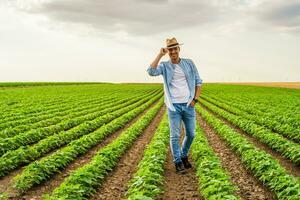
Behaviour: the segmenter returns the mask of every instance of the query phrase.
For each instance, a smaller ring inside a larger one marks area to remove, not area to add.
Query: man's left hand
[[[193,108],[195,104],[196,103],[193,99],[190,104]]]

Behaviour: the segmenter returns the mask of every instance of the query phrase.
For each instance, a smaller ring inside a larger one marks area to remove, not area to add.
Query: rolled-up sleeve
[[[162,74],[163,73],[163,69],[164,65],[162,61],[156,68],[149,66],[147,70],[148,74],[151,76],[157,76]]]
[[[197,86],[201,86],[203,82],[203,81],[200,77],[198,70],[193,61],[191,59],[191,62],[193,66],[195,73],[195,85]]]

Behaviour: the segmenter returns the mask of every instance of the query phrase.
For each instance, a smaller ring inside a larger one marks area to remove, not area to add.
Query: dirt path
[[[231,180],[235,185],[239,187],[239,191],[237,191],[237,195],[244,199],[251,200],[255,199],[256,200],[271,200],[276,198],[273,195],[260,181],[255,178],[251,172],[249,172],[241,162],[239,156],[234,153],[230,148],[226,146],[225,142],[219,137],[212,127],[211,127],[202,119],[200,115],[197,114],[197,120],[200,125],[203,129],[210,145],[214,150],[216,154],[220,159],[222,166],[225,170],[229,172],[230,176],[232,177]]]
[[[154,119],[150,124],[138,138],[133,144],[130,148],[122,157],[113,171],[108,174],[102,185],[98,190],[96,194],[90,199],[95,200],[99,200],[103,199],[108,200],[106,199],[120,200],[124,197],[127,190],[127,185],[128,181],[132,178],[137,169],[138,164],[143,157],[143,153],[147,146],[151,140],[160,122],[165,111],[165,106],[159,111],[159,112]]]
[[[14,177],[22,172],[22,168],[18,168],[20,169],[14,170],[14,171],[9,173],[9,174],[5,176],[0,179],[0,193],[5,192],[7,192],[10,193],[14,191],[10,188],[13,183],[13,179]]]
[[[157,198],[160,200],[203,200],[204,198],[199,194],[198,189],[198,180],[194,166],[195,166],[191,158],[190,153],[189,154],[189,160],[192,164],[193,168],[189,169],[188,169],[186,174],[176,174],[170,147],[167,154],[167,160],[164,167],[165,169],[164,175],[165,179],[165,183],[163,187],[165,191],[164,192],[164,193]],[[184,135],[183,129],[182,128],[181,136],[180,140],[183,141]]]
[[[217,115],[203,105],[200,105],[204,108],[210,113],[217,117],[219,119],[227,125],[229,126],[237,132],[244,136],[245,137],[259,149],[264,151],[268,153],[275,159],[280,163],[280,165],[284,167],[290,175],[292,175],[296,177],[299,177],[300,175],[300,168],[295,164],[288,159],[281,156],[280,153],[277,152],[272,149],[267,145],[262,143],[257,139],[248,134],[244,131],[234,125],[230,122],[226,120],[226,119],[222,117]]]
[[[157,102],[153,104],[143,112],[137,116],[123,127],[123,128],[117,131],[110,135],[97,145],[89,150],[86,154],[82,155],[79,157],[60,173],[55,175],[49,180],[40,185],[37,186],[27,191],[26,193],[20,194],[16,191],[10,191],[10,198],[8,199],[21,200],[27,199],[30,200],[42,200],[44,194],[51,194],[54,189],[60,185],[63,181],[71,172],[84,165],[90,162],[91,160],[99,150],[100,149],[105,146],[112,142],[114,139],[118,137],[120,133],[126,129],[134,123],[144,114],[157,103]],[[21,173],[22,171],[21,170],[17,173]],[[13,175],[17,175],[14,172]]]

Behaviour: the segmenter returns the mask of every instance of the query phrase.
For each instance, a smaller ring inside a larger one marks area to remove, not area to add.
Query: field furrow
[[[70,198],[74,198],[83,199],[90,196],[95,193],[95,189],[99,187],[108,171],[112,170],[120,158],[142,132],[150,123],[158,112],[162,105],[164,101],[160,101],[157,105],[152,108],[143,116],[135,123],[125,131],[121,133],[121,135],[111,143],[104,148],[99,151],[93,158],[91,162],[76,170],[68,177],[64,181],[61,185],[54,190],[51,195],[44,199]]]
[[[212,111],[223,117],[230,122],[243,130],[249,134],[256,138],[261,142],[267,145],[271,148],[290,160],[294,163],[298,165],[300,164],[300,145],[285,138],[280,135],[269,130],[262,126],[258,125],[252,121],[230,113],[226,111],[221,109],[214,105],[206,101],[202,100],[200,100],[202,104]]]
[[[227,144],[231,148],[239,155],[242,162],[253,174],[275,194],[277,199],[297,199],[300,195],[300,185],[297,178],[288,174],[286,170],[270,155],[263,151],[258,150],[257,148],[244,137],[240,135],[228,126],[203,109],[198,105],[195,107],[200,114],[216,131],[220,136]]]
[[[98,118],[93,121],[89,121],[77,127],[65,132],[61,132],[57,134],[53,135],[42,140],[32,146],[25,146],[13,151],[9,151],[0,158],[0,172],[1,172],[0,176],[2,176],[21,165],[29,163],[33,161],[47,153],[57,148],[67,144],[73,140],[79,137],[87,134],[95,130],[105,123],[107,123],[117,117],[128,112],[137,106],[142,104],[149,100],[154,101],[161,97],[161,92],[155,96],[151,98],[145,98],[131,105],[124,108],[120,109],[113,113],[109,113]]]
[[[162,200],[214,200],[219,199],[230,200],[298,200],[300,195],[300,90],[294,89],[241,85],[206,83],[202,86],[199,102],[195,105],[196,113],[196,130],[194,139],[188,157],[193,167],[182,174],[176,172],[170,147],[170,132],[167,108],[161,84],[131,83],[114,84],[110,83],[1,83],[0,88],[0,200],[80,200],[95,199]],[[182,122],[180,141],[181,146],[185,135],[185,128]]]

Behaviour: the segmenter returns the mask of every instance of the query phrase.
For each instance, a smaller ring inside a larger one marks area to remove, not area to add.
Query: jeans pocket
[[[187,116],[195,116],[195,107],[190,105],[185,109],[186,111]]]
[[[192,106],[190,103],[188,107],[189,108],[193,108],[194,110],[195,106],[196,105]]]

